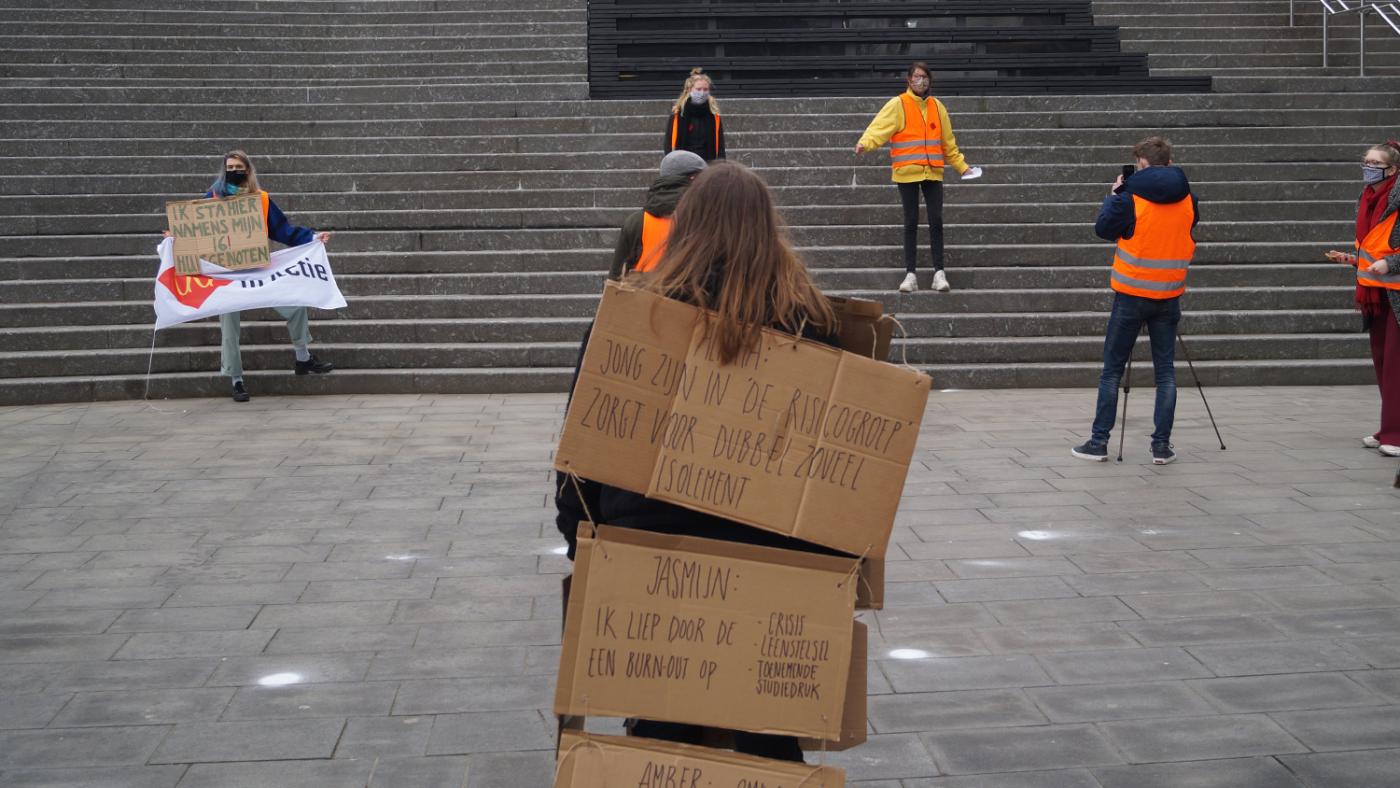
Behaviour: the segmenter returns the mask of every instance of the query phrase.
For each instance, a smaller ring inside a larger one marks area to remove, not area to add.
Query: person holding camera
[[[1387,456],[1400,457],[1400,221],[1400,188],[1396,188],[1400,167],[1400,142],[1388,141],[1368,148],[1362,162],[1364,186],[1358,204],[1356,227],[1356,255],[1333,250],[1325,255],[1331,260],[1356,266],[1357,283],[1355,301],[1362,314],[1364,328],[1369,331],[1371,352],[1381,399],[1380,429],[1362,439],[1362,444]]]
[[[1181,317],[1180,298],[1185,291],[1187,272],[1196,247],[1192,232],[1199,220],[1199,206],[1183,171],[1172,165],[1172,147],[1166,139],[1154,136],[1144,139],[1133,148],[1136,167],[1125,166],[1103,204],[1094,226],[1097,236],[1117,243],[1109,281],[1115,297],[1106,330],[1103,368],[1099,382],[1096,412],[1089,440],[1071,450],[1072,456],[1089,461],[1106,462],[1109,436],[1114,425],[1119,385],[1139,332],[1146,325],[1150,340],[1156,389],[1151,451],[1153,464],[1164,465],[1177,459],[1170,443],[1176,400],[1174,353],[1177,326]]]

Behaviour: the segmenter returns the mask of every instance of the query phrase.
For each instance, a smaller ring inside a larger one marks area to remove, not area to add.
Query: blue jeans
[[[1174,370],[1174,351],[1177,327],[1181,316],[1180,298],[1150,299],[1116,292],[1106,331],[1104,350],[1104,363],[1099,384],[1096,414],[1092,428],[1092,440],[1107,442],[1114,424],[1120,383],[1135,343],[1143,325],[1147,325],[1155,375],[1156,397],[1152,440],[1154,444],[1168,441],[1173,427],[1176,398],[1176,384]]]

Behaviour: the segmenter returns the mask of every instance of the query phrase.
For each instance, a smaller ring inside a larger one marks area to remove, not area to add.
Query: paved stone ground
[[[260,397],[241,407],[224,399],[0,408],[0,785],[129,788],[240,786],[548,786],[553,723],[548,711],[558,651],[559,575],[568,570],[551,523],[549,458],[562,412],[562,396]],[[889,558],[889,607],[873,623],[869,744],[828,758],[866,788],[989,788],[1394,786],[1400,773],[1400,492],[1390,486],[1397,464],[1358,447],[1378,408],[1373,388],[1214,389],[1209,392],[1229,448],[1219,452],[1195,392],[1182,389],[1175,466],[1148,465],[1149,395],[1134,395],[1124,463],[1088,464],[1067,455],[1088,425],[1092,391],[948,391],[932,397]]]

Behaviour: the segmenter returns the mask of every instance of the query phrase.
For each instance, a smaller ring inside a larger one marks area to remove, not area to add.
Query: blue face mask
[[[1373,185],[1385,179],[1385,168],[1370,166],[1362,166],[1363,180],[1367,185]]]

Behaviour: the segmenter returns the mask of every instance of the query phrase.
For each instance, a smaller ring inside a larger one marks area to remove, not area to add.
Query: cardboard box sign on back
[[[881,361],[888,361],[895,323],[894,317],[883,314],[883,304],[877,301],[856,298],[827,296],[836,312],[840,326],[838,339],[841,350]]]
[[[851,559],[603,526],[581,524],[567,612],[554,710],[558,715],[631,717],[839,741],[845,733],[843,722],[852,652],[856,567]]]
[[[567,732],[561,737],[554,788],[773,788],[845,788],[844,770],[834,767],[805,765],[754,757],[731,752],[649,739]]]
[[[765,329],[760,347],[727,365],[718,365],[706,328],[706,314],[693,306],[610,282],[605,289],[572,398],[555,461],[558,470],[860,556],[884,557],[930,388],[930,379],[921,373]]]
[[[230,271],[270,266],[267,229],[260,194],[246,194],[222,199],[210,198],[166,203],[168,226],[174,241],[173,253],[176,272],[183,275],[197,275],[204,272],[200,264],[201,259]]]

